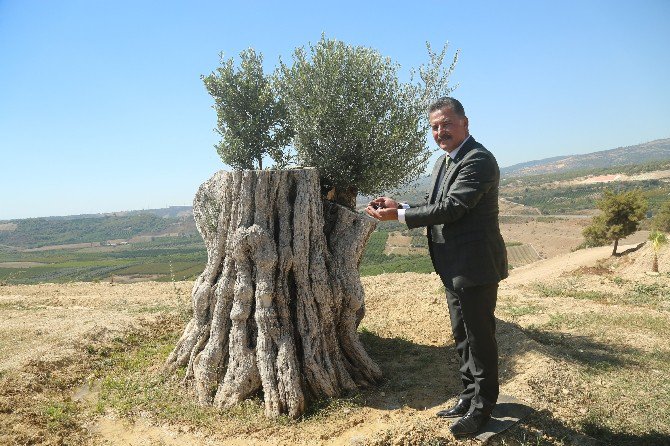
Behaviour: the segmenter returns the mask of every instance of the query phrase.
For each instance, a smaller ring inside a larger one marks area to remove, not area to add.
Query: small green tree
[[[237,169],[263,169],[263,159],[266,155],[272,158],[279,167],[285,166],[289,159],[283,149],[292,139],[292,132],[288,124],[286,110],[282,102],[274,92],[269,78],[264,75],[262,65],[263,57],[251,48],[240,52],[240,65],[236,67],[233,58],[225,60],[221,54],[221,66],[213,73],[202,77],[207,90],[214,99],[214,108],[217,114],[217,131],[223,138],[215,147],[224,162]]]
[[[652,267],[652,272],[659,272],[658,267],[658,254],[660,250],[663,245],[667,244],[667,238],[665,233],[658,230],[655,230],[650,233],[649,238],[652,244],[652,247],[654,251],[654,255]]]
[[[670,232],[670,200],[669,200],[662,203],[658,212],[653,219],[653,227],[660,231],[666,232]]]
[[[609,242],[614,242],[612,255],[616,254],[619,240],[635,232],[638,228],[640,222],[644,219],[648,206],[647,200],[639,189],[618,193],[605,189],[603,196],[596,204],[601,213],[593,218],[592,223],[584,229],[583,233],[587,246],[601,246]]]
[[[420,80],[403,83],[398,79],[399,66],[373,49],[360,46],[353,46],[323,37],[316,45],[310,45],[308,53],[303,47],[295,50],[291,67],[281,63],[277,73],[278,87],[287,107],[295,133],[294,147],[302,164],[318,168],[323,189],[330,191],[328,197],[350,208],[354,207],[357,193],[374,194],[409,183],[423,172],[430,153],[426,143],[426,134],[428,130],[427,107],[431,101],[452,91],[448,86],[448,79],[456,64],[458,52],[449,68],[442,67],[447,45],[439,54],[432,52],[428,44],[430,63],[418,69]]]

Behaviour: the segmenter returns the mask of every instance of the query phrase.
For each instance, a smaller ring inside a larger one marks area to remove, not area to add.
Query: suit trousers
[[[441,271],[446,270],[440,267],[444,261],[443,246],[429,242],[431,255],[436,271],[440,275],[446,290],[446,297],[449,310],[453,337],[459,358],[460,375],[464,389],[459,398],[472,401],[471,407],[490,413],[497,400],[499,392],[498,369],[498,350],[495,335],[496,323],[494,313],[497,299],[498,283],[481,285],[464,288],[454,289],[450,277],[444,277]]]

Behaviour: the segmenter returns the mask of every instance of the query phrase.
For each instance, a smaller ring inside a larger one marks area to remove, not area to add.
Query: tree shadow
[[[643,355],[643,351],[624,345],[615,345],[598,341],[590,337],[560,332],[542,330],[537,328],[530,328],[524,329],[519,327],[528,337],[541,344],[551,347],[548,351],[552,356],[586,367],[602,370],[639,365],[640,363],[635,357]]]
[[[432,408],[443,404],[459,393],[461,389],[456,352],[453,345],[442,346],[418,344],[402,337],[385,338],[365,330],[359,335],[369,355],[381,367],[385,380],[377,387],[368,389],[361,395],[365,400],[365,405],[376,408],[392,410],[405,406],[420,410]]]
[[[635,252],[642,248],[646,243],[646,241],[642,241],[644,242],[639,243],[635,246],[631,248],[625,250],[621,252],[615,253],[612,255],[615,257],[621,257],[630,253]]]
[[[562,444],[580,446],[600,446],[604,445],[621,446],[670,446],[670,438],[668,434],[652,430],[643,434],[634,434],[614,431],[599,425],[586,423],[582,425],[583,433],[555,418],[551,412],[547,410],[536,411],[501,435],[495,437],[487,444],[491,446],[500,446],[514,444],[531,444],[535,445],[556,444]]]
[[[602,426],[594,424],[584,423],[584,430],[592,436],[602,439],[607,444],[625,446],[670,446],[670,435],[653,430],[647,433],[638,435],[624,432],[616,432]]]

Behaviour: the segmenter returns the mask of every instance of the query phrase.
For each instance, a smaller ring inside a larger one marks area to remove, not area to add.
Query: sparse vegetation
[[[648,201],[651,209],[657,209],[670,192],[670,186],[665,182],[658,180],[644,180],[646,181],[601,183],[567,186],[544,184],[534,187],[513,187],[501,188],[501,196],[513,202],[536,208],[543,214],[573,214],[593,209],[595,201],[603,197],[605,191],[612,189],[622,193],[636,189],[641,190]]]
[[[667,244],[667,239],[666,234],[662,232],[657,230],[653,230],[649,235],[649,239],[652,245],[654,251],[654,255],[652,267],[652,272],[658,273],[658,254],[662,246]]]
[[[532,315],[537,314],[543,311],[542,306],[535,304],[519,304],[511,303],[501,308],[514,322],[519,318],[526,315]]]
[[[653,225],[654,229],[667,233],[670,232],[670,200],[665,200],[660,206],[659,210],[654,216],[653,221]]]
[[[442,327],[447,315],[437,276],[398,275],[380,277],[390,288],[371,278],[365,279],[367,315],[358,331],[367,349],[385,372],[385,383],[342,399],[317,401],[302,419],[295,421],[282,418],[273,421],[262,416],[263,402],[257,397],[226,411],[199,407],[181,382],[184,371],[168,377],[160,372],[166,356],[186,319],[179,308],[187,308],[187,298],[175,305],[174,284],[143,285],[161,288],[163,297],[140,300],[127,286],[92,285],[85,295],[103,292],[99,302],[109,305],[115,300],[103,294],[112,291],[123,297],[123,314],[139,317],[166,315],[149,324],[103,342],[83,336],[77,351],[68,361],[37,362],[19,371],[26,381],[17,380],[18,371],[0,373],[0,410],[11,406],[14,412],[3,412],[0,422],[19,424],[40,435],[44,443],[84,444],[85,423],[103,414],[134,435],[162,432],[163,426],[171,426],[166,438],[185,440],[194,431],[224,445],[227,439],[269,434],[289,443],[296,438],[347,442],[360,432],[360,444],[456,444],[448,432],[449,427],[432,416],[435,410],[457,392],[456,365],[448,361],[454,349]],[[670,290],[666,276],[646,277],[644,281],[623,278],[617,273],[599,275],[596,269],[583,269],[577,275],[548,279],[530,287],[501,290],[498,315],[504,393],[516,394],[538,409],[533,415],[497,439],[499,445],[576,445],[586,434],[606,443],[624,446],[662,444],[670,433],[664,422],[670,414],[666,396],[670,394],[666,377],[670,372],[668,301]],[[0,307],[1,312],[45,312],[45,302],[22,298],[11,305]],[[0,424],[0,443],[30,443],[27,430],[2,429],[9,424]],[[81,385],[91,389],[87,400],[75,400],[69,396]],[[47,302],[79,302],[65,291]],[[647,388],[653,388],[659,397],[649,401]],[[37,400],[22,397],[29,387],[36,396]],[[383,232],[372,245],[382,249]],[[636,407],[635,411],[618,410],[621,406]],[[3,288],[11,296],[21,291]],[[176,283],[184,291],[190,284]],[[40,287],[39,296],[48,291]]]
[[[590,300],[602,303],[607,303],[609,298],[611,297],[610,293],[606,293],[592,290],[585,290],[578,286],[577,285],[568,283],[564,285],[554,286],[541,283],[536,283],[533,287],[536,292],[545,297],[568,297],[576,299],[581,299]]]
[[[579,178],[625,173],[631,175],[670,169],[670,159],[646,162],[642,161],[635,164],[629,164],[616,166],[579,169],[573,169],[563,172],[518,176],[505,174],[505,169],[503,169],[503,179],[501,179],[501,186],[515,185],[517,187],[528,187],[572,180]]]
[[[625,280],[615,276],[611,281],[617,288],[606,291],[595,290],[586,288],[579,278],[563,279],[554,281],[550,284],[537,282],[531,285],[531,289],[541,297],[558,298],[566,297],[581,300],[587,300],[610,305],[638,305],[657,310],[670,310],[670,287],[665,284],[656,282],[650,283],[643,283]]]

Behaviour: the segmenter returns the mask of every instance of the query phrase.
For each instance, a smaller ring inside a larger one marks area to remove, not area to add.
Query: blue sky
[[[471,133],[496,155],[501,166],[553,156],[602,150],[670,137],[670,2],[666,0],[614,1],[462,1],[423,2],[413,6],[401,1],[302,2],[144,1],[58,1],[0,0],[0,219],[117,211],[190,204],[198,185],[224,166],[214,150],[216,117],[199,76],[217,68],[220,51],[231,57],[250,46],[263,53],[269,71],[280,57],[289,62],[293,48],[317,41],[322,34],[348,43],[373,47],[403,66],[403,75],[426,60],[425,41],[436,47],[450,41],[449,57],[459,48],[462,54],[451,81],[460,85],[453,95],[462,101],[469,117]]]

